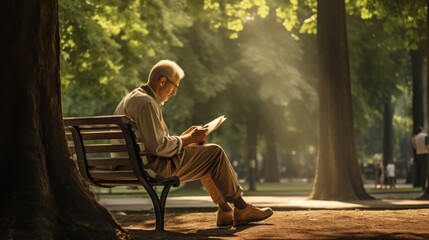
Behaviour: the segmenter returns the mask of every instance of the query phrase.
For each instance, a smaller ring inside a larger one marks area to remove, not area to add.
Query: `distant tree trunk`
[[[424,109],[423,92],[424,94],[422,69],[423,65],[424,53],[422,46],[419,49],[410,51],[411,62],[412,72],[412,91],[412,105],[413,127],[413,134],[419,133],[419,127],[424,127]],[[421,167],[416,159],[416,153],[414,149],[413,154],[413,187],[422,187],[421,178]]]
[[[393,160],[393,109],[391,101],[390,100],[384,104],[384,125],[383,146],[383,166],[387,166],[388,162]]]
[[[0,67],[2,78],[0,82],[0,106],[1,118],[0,147],[1,151],[0,164],[1,199],[0,210],[0,239],[129,239],[129,235],[115,222],[109,212],[97,203],[93,195],[84,184],[68,154],[62,119],[61,106],[59,67],[59,40],[58,4],[56,0],[38,1],[14,0],[16,1],[0,1],[0,25],[3,33],[0,38]]]
[[[267,152],[266,157],[264,160],[264,176],[265,182],[280,182],[279,169],[277,154],[277,150],[276,143],[272,134],[267,134],[266,137],[266,150]]]
[[[427,18],[426,23],[427,21],[426,32],[426,65],[427,63],[426,67],[427,79],[426,77],[427,83],[428,88],[429,86],[429,48],[427,45],[429,41],[429,0],[427,0]],[[429,183],[425,188],[423,196],[421,198],[425,199],[429,199]],[[426,105],[428,114],[429,114],[429,91],[426,91],[427,101],[428,101]],[[429,171],[428,169],[427,177],[427,181],[429,181]],[[429,123],[429,119],[428,117],[428,121]]]
[[[318,18],[317,22],[319,65],[319,105],[320,112],[319,133],[319,149],[315,179],[310,199],[325,200],[344,200],[371,199],[372,197],[365,192],[356,155],[353,122],[351,92],[348,55],[345,6],[344,0],[318,1],[318,6]]]
[[[256,150],[257,144],[257,117],[258,115],[256,111],[251,111],[248,118],[247,119],[247,151],[248,169],[248,173],[249,191],[256,191],[256,174],[257,164],[256,166],[257,158],[257,148]]]

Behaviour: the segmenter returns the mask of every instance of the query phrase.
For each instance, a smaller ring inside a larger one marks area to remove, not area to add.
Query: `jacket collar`
[[[145,84],[143,84],[140,88],[144,90],[147,94],[154,98],[159,105],[162,106],[164,105],[164,102],[161,101],[161,99],[149,85]]]

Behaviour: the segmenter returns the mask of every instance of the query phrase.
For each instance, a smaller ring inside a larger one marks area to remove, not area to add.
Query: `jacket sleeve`
[[[170,157],[180,153],[182,149],[182,142],[179,136],[170,136],[168,129],[163,119],[161,109],[156,104],[156,102],[136,101],[130,101],[126,108],[127,114],[136,122],[142,138],[146,152],[150,153],[150,154],[162,157]]]

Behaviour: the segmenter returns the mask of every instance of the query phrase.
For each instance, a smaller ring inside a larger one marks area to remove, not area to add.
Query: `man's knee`
[[[215,154],[225,154],[224,150],[223,149],[220,145],[216,144],[206,144],[205,147]]]
[[[220,163],[223,162],[228,159],[226,154],[222,147],[216,144],[207,144],[206,146],[208,150],[211,153],[212,157],[213,160]]]

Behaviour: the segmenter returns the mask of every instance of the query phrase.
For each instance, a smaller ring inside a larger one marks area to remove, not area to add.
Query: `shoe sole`
[[[262,221],[272,216],[273,214],[273,212],[270,213],[270,214],[261,218],[248,221],[234,222],[233,226],[235,227],[245,225],[252,222],[257,222]]]
[[[234,225],[232,223],[228,225],[215,225],[219,228],[226,229],[229,228],[230,228]]]
[[[229,222],[231,223],[221,224],[216,224],[216,226],[221,228],[228,227],[232,226],[233,225],[233,221]]]

